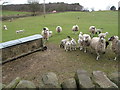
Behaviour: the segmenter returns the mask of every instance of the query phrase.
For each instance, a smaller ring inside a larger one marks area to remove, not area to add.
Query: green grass
[[[3,16],[10,16],[19,14],[20,15],[26,14],[30,14],[30,12],[26,12],[16,11],[11,11],[3,10],[2,13]]]
[[[13,22],[4,21],[3,24],[7,25],[8,29],[8,31],[3,30],[2,33],[2,40],[3,42],[16,39],[27,36],[35,34],[41,33],[43,27],[47,27],[51,30],[53,31],[53,37],[49,40],[54,43],[58,43],[61,39],[66,38],[67,35],[69,35],[77,39],[78,36],[73,34],[71,30],[72,26],[76,24],[80,27],[80,31],[82,31],[84,33],[89,33],[88,30],[89,26],[94,25],[98,28],[104,28],[103,32],[109,32],[108,38],[109,37],[113,35],[118,35],[118,13],[116,12],[111,11],[107,11],[105,12],[66,12],[62,13],[50,14],[46,15],[46,18],[43,18],[43,16],[29,17],[25,18],[21,18],[13,20]],[[55,29],[58,25],[62,26],[63,30],[63,31],[59,36],[56,32]],[[21,29],[25,29],[25,33],[23,34],[16,34],[15,31]],[[78,17],[80,18],[79,20],[77,19]]]

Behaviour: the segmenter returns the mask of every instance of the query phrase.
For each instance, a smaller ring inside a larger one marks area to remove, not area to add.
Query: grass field
[[[84,69],[90,72],[94,71],[95,70],[100,70],[106,72],[107,74],[113,72],[118,71],[118,61],[110,60],[108,59],[110,58],[114,58],[114,54],[110,52],[109,48],[105,55],[101,56],[101,59],[98,61],[95,60],[96,56],[96,54],[91,54],[90,52],[86,53],[83,53],[83,52],[79,50],[70,52],[65,52],[63,49],[59,48],[59,44],[61,39],[66,38],[67,34],[76,39],[77,41],[79,32],[81,31],[84,33],[89,33],[88,29],[90,25],[94,25],[98,28],[103,28],[103,32],[109,32],[109,34],[106,39],[111,36],[114,35],[118,35],[118,12],[114,11],[101,11],[99,12],[67,12],[51,14],[47,14],[45,19],[43,16],[28,17],[24,18],[15,19],[11,22],[7,21],[3,21],[1,25],[7,25],[8,29],[9,30],[2,30],[2,42],[3,42],[20,38],[36,34],[40,34],[42,30],[43,27],[47,27],[51,30],[53,31],[53,37],[49,38],[51,39],[45,44],[48,45],[48,50],[45,52],[39,52],[32,54],[34,55],[29,55],[26,57],[20,58],[20,60],[6,64],[3,69],[4,73],[5,76],[6,74],[6,79],[3,81],[7,82],[11,81],[14,77],[20,76],[25,79],[30,80],[31,80],[32,75],[30,74],[33,73],[33,77],[36,77],[36,79],[38,79],[37,77],[43,74],[45,72],[53,71],[60,75],[59,77],[61,80],[66,79],[62,76],[69,78],[73,77],[76,70],[79,69]],[[76,35],[72,33],[71,27],[76,24],[79,26],[80,30]],[[55,27],[59,25],[62,26],[63,30],[60,34],[56,33]],[[20,30],[21,29],[25,29],[25,32],[21,34],[16,34],[16,30]],[[11,71],[7,68],[12,68],[16,69],[16,66],[18,70],[14,71],[14,73],[8,72]],[[23,63],[25,66],[28,65],[28,68],[21,69],[23,68]],[[43,65],[47,66],[43,69],[42,70],[42,65]],[[55,55],[51,54],[53,53],[57,54]],[[45,59],[44,56],[48,56]],[[27,73],[21,73],[22,71]],[[29,75],[25,77],[24,77],[25,75]],[[12,77],[8,79],[7,77]]]
[[[18,15],[26,14],[30,14],[30,12],[23,12],[15,11],[11,11],[3,10],[2,13],[3,16],[10,16],[20,14]]]
[[[58,43],[61,39],[67,37],[65,36],[69,35],[77,39],[77,36],[73,34],[72,33],[71,29],[74,24],[76,24],[80,27],[80,31],[82,31],[84,33],[89,33],[88,30],[89,26],[94,25],[98,28],[104,28],[103,32],[109,32],[109,33],[108,37],[112,35],[117,35],[118,33],[118,13],[116,12],[109,11],[105,11],[103,12],[68,12],[62,13],[50,14],[46,15],[46,18],[43,18],[43,16],[29,17],[25,18],[21,18],[13,20],[13,22],[5,21],[1,24],[3,25],[7,25],[8,29],[8,31],[3,30],[2,33],[2,40],[3,42],[16,39],[19,38],[27,36],[34,34],[41,33],[43,27],[48,27],[49,29],[53,31],[53,36],[50,40],[51,42]],[[58,25],[62,26],[63,30],[63,32],[59,35],[58,36],[55,30],[56,26],[58,26]],[[15,30],[19,30],[21,29],[25,29],[25,30],[24,34],[16,34]],[[77,19],[79,16],[79,20]]]

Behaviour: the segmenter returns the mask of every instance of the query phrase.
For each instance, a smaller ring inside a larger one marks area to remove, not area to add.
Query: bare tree
[[[32,13],[33,11],[33,16],[36,16],[36,12],[40,10],[39,5],[39,0],[28,0],[29,7],[31,11]]]

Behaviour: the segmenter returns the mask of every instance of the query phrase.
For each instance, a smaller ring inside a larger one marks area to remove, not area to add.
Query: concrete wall
[[[31,89],[31,88],[35,90],[42,90],[40,89],[45,90],[49,89],[52,90],[58,90],[56,89],[61,90],[118,90],[118,86],[120,86],[118,83],[119,82],[118,79],[116,81],[117,81],[115,85],[115,82],[114,84],[115,80],[114,82],[110,81],[114,79],[109,79],[105,73],[101,71],[93,71],[91,74],[84,70],[77,70],[76,74],[74,75],[76,76],[68,79],[65,79],[64,81],[60,83],[58,78],[57,74],[53,73],[55,72],[50,72],[43,74],[42,79],[43,80],[40,80],[39,86],[37,86],[32,82],[27,80],[23,80],[19,77],[18,77],[12,81],[7,85],[3,84],[0,84],[3,86],[1,87],[0,88],[7,89],[11,89],[13,90],[17,88],[17,89],[19,88],[23,89],[21,88],[29,89],[27,88]],[[114,75],[114,77],[112,76],[110,77],[114,78],[119,78],[119,75]],[[116,74],[118,73],[114,73],[112,74]]]

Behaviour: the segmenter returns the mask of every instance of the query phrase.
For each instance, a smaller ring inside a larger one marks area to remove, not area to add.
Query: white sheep
[[[89,29],[89,33],[90,31],[92,38],[93,36],[96,32],[96,27],[94,26],[90,26]]]
[[[22,33],[26,30],[23,29],[21,30],[17,30],[16,33]]]
[[[7,26],[5,24],[3,27],[4,30],[8,30]]]
[[[107,40],[112,41],[112,50],[117,56],[113,59],[116,60],[120,54],[120,41],[118,36],[113,36],[111,37]]]
[[[62,27],[61,26],[57,26],[56,28],[56,32],[60,33],[61,31],[62,33]]]
[[[60,48],[64,48],[67,41],[70,41],[71,37],[69,36],[66,37],[68,38],[61,40],[60,44]]]
[[[52,33],[54,32],[50,31],[49,32],[49,37],[52,37]]]
[[[94,26],[90,26],[89,28],[89,32],[90,32],[92,38],[95,34],[99,34],[102,33],[102,29],[104,28],[98,29]]]
[[[92,51],[92,49],[96,51],[97,56],[96,60],[98,60],[100,57],[100,53],[101,53],[105,54],[106,46],[106,40],[102,37],[93,37],[91,40],[90,44],[91,48]]]
[[[89,47],[91,40],[91,38],[89,34],[83,34],[83,39],[82,43],[84,50],[85,54],[87,51],[87,47]]]
[[[71,41],[67,41],[65,44],[65,48],[64,46],[65,51],[71,51],[72,49],[72,45]]]
[[[42,34],[42,35],[45,40],[49,40],[49,29],[46,27],[44,27],[41,34]]]
[[[105,38],[109,33],[107,32],[105,33],[101,33],[97,36]]]
[[[75,39],[72,38],[71,43],[71,48],[72,50],[76,50],[77,44],[75,40]]]
[[[74,25],[72,28],[72,30],[74,33],[78,32],[79,28],[79,26],[78,25]]]

